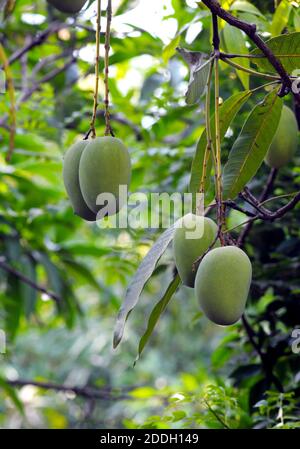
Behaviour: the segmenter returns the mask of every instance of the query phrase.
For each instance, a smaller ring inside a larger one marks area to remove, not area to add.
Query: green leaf
[[[151,276],[159,259],[162,255],[173,238],[175,230],[175,226],[173,225],[162,234],[154,244],[141,263],[131,283],[127,289],[124,301],[118,314],[115,326],[113,342],[114,349],[116,348],[120,342],[122,338],[127,317],[138,302],[141,293],[145,284]]]
[[[230,10],[235,11],[239,11],[256,15],[262,18],[265,18],[265,16],[260,12],[258,8],[247,1],[241,1],[236,1],[231,5]]]
[[[220,107],[220,129],[221,141],[222,141],[232,121],[238,112],[251,95],[252,91],[244,91],[233,95],[224,102]],[[204,155],[207,143],[207,137],[205,129],[198,142],[191,169],[191,177],[189,187],[189,191],[194,194],[198,192],[202,176],[202,172]],[[207,169],[207,178],[206,189],[208,189],[212,164],[212,158],[210,157]],[[215,138],[215,115],[213,114],[210,120],[213,141]]]
[[[287,72],[291,74],[295,70],[299,70],[300,64],[300,32],[294,32],[296,33],[285,34],[278,36],[266,41],[266,43],[272,51],[278,58],[281,62]],[[265,57],[260,58],[254,58],[253,61],[258,67],[266,71],[273,71],[274,73],[274,68]],[[255,55],[260,55],[263,53],[258,49],[256,49],[251,53]]]
[[[273,18],[270,31],[271,31],[271,34],[275,36],[280,34],[287,25],[288,23],[290,14],[292,10],[292,6],[290,2],[286,0],[281,0],[280,4],[279,5],[276,9],[275,13],[273,16]]]
[[[134,37],[128,36],[125,38],[112,37],[111,40],[112,47],[114,48],[114,54],[110,58],[110,63],[111,65],[123,62],[135,57],[139,56],[143,54],[147,54],[155,56],[160,53],[161,54],[163,45],[162,41],[158,38],[153,36],[148,32],[136,26],[130,25],[133,29],[140,33],[140,36]]]
[[[178,46],[180,42],[180,35],[176,35],[171,41],[163,50],[162,57],[165,64],[169,63],[168,62],[171,58],[176,53],[176,49]]]
[[[296,31],[300,31],[300,14],[296,11],[298,10],[294,9],[294,26],[296,30]]]
[[[224,168],[223,183],[224,199],[234,199],[256,173],[262,163],[265,156],[270,146],[279,123],[283,102],[277,95],[277,88],[266,96],[264,100],[254,107],[247,120],[239,136],[235,142],[229,155],[228,161]]]
[[[226,23],[223,29],[222,34],[224,45],[225,50],[227,53],[242,54],[249,54],[248,49],[246,45],[246,37],[244,33],[240,30]],[[236,70],[237,74],[246,90],[249,89],[249,74],[244,72],[240,70]],[[250,61],[246,58],[236,58],[236,62],[246,68],[250,68]]]
[[[136,358],[135,363],[139,360],[140,356],[148,341],[153,332],[154,329],[160,317],[165,310],[181,282],[179,275],[176,275],[170,284],[162,298],[155,306],[151,313],[146,330],[140,341],[138,349],[138,354]]]

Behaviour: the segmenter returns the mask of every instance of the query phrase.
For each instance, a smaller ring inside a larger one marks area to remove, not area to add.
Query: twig
[[[274,184],[277,174],[277,170],[272,169],[270,172],[267,182],[263,191],[259,199],[259,203],[261,203],[265,201],[271,192],[273,188]],[[243,246],[246,239],[252,228],[254,222],[258,217],[254,217],[246,226],[243,230],[239,236],[237,243],[239,247]]]
[[[233,209],[242,213],[249,217],[251,217],[253,218],[257,216],[252,212],[245,209],[240,206],[233,201],[232,200],[228,200],[224,202],[224,204],[232,209]]]
[[[98,102],[99,79],[99,72],[100,50],[100,43],[101,21],[101,0],[97,0],[97,9],[96,32],[96,48],[95,71],[95,82],[94,97],[92,119],[90,125],[90,129],[85,137],[86,140],[89,136],[91,132],[92,138],[96,138],[95,120],[96,121]]]
[[[257,33],[256,25],[248,23],[237,18],[221,7],[221,6],[217,0],[202,0],[205,5],[211,10],[212,14],[216,15],[224,20],[231,25],[245,32],[252,41],[262,52],[267,58],[270,63],[276,71],[280,76],[282,80],[282,87],[279,93],[279,96],[284,96],[290,92],[292,87],[292,82],[288,74],[279,59],[275,56],[271,50],[259,36]],[[299,93],[294,95],[298,98],[300,97]]]
[[[123,400],[130,399],[130,396],[126,394],[117,394],[111,389],[98,389],[89,387],[85,387],[69,386],[53,383],[47,382],[43,382],[31,380],[15,380],[13,381],[9,380],[5,380],[6,383],[13,387],[21,387],[29,385],[44,389],[51,390],[59,391],[69,393],[67,392],[72,392],[77,395],[86,398],[91,399],[114,400]]]
[[[61,298],[53,292],[49,291],[44,287],[39,284],[38,284],[25,276],[20,272],[12,267],[2,260],[0,260],[0,269],[2,269],[16,277],[29,286],[38,291],[45,294],[49,297],[56,301],[57,303],[61,303]]]
[[[222,419],[213,409],[210,405],[208,401],[204,399],[203,401],[205,405],[207,408],[219,422],[224,428],[229,429],[230,429],[229,427]]]
[[[104,60],[105,70],[104,74],[105,96],[104,100],[105,110],[105,136],[110,135],[114,136],[114,134],[110,124],[109,101],[109,62],[110,40],[110,33],[112,17],[112,7],[111,0],[108,0],[107,9],[107,23],[105,37],[105,56]]]
[[[298,192],[292,200],[284,206],[277,210],[277,211],[270,213],[266,216],[264,216],[264,219],[267,220],[272,221],[276,219],[280,218],[295,207],[300,201],[300,192]]]
[[[61,29],[66,28],[67,24],[63,23],[54,22],[51,26],[42,32],[37,34],[30,42],[26,43],[26,45],[18,50],[10,56],[8,61],[10,65],[11,65],[22,57],[22,56],[33,48],[42,45],[47,39],[50,35],[54,34],[60,30]]]
[[[222,61],[235,68],[238,70],[243,71],[257,77],[262,77],[267,79],[278,80],[280,79],[280,77],[275,75],[267,74],[255,71],[255,70],[241,66],[241,65],[234,62],[229,59],[228,59],[223,56],[223,57],[220,58]]]

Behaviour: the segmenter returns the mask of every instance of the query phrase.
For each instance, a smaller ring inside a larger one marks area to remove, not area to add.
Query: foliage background
[[[254,281],[246,312],[273,369],[284,385],[285,393],[278,393],[268,378],[260,360],[241,324],[224,329],[210,323],[200,313],[192,291],[182,286],[169,305],[141,358],[133,369],[139,339],[145,330],[148,316],[170,280],[174,266],[170,249],[165,254],[147,285],[139,305],[129,317],[124,340],[116,352],[111,349],[114,322],[126,288],[139,263],[160,232],[151,230],[101,230],[94,224],[88,224],[73,215],[62,184],[62,155],[72,142],[88,130],[92,106],[95,9],[93,2],[76,18],[68,17],[47,6],[46,1],[17,0],[12,12],[1,10],[1,42],[8,59],[34,39],[42,40],[10,64],[16,94],[17,122],[14,153],[10,163],[4,162],[9,144],[9,93],[1,94],[0,111],[0,200],[0,233],[1,261],[55,293],[56,300],[31,288],[6,270],[0,269],[0,326],[7,334],[6,354],[0,354],[0,426],[4,428],[95,428],[145,427],[162,428],[209,427],[213,428],[294,427],[299,426],[299,355],[291,352],[291,331],[300,325],[299,242],[299,206],[276,223],[257,223],[247,241],[246,249],[254,265]],[[211,53],[210,14],[190,1],[152,1],[154,25],[160,22],[168,31],[161,37],[158,26],[127,25],[132,11],[138,11],[142,23],[147,22],[142,12],[146,2],[125,0],[114,2],[110,79],[112,124],[117,136],[129,147],[133,163],[132,191],[187,192],[191,163],[196,143],[204,128],[204,105],[186,106],[184,100],[188,79],[188,67],[174,49],[179,45],[188,49]],[[288,3],[281,22],[272,29],[273,3],[257,0],[235,11],[241,18],[256,22],[265,37],[285,31],[300,31],[300,12],[296,2]],[[276,195],[300,190],[299,151],[294,163],[280,171],[274,190]],[[31,381],[98,389],[102,398],[87,398],[70,391],[64,392],[27,385]],[[224,99],[244,88],[235,70],[224,66],[221,73],[221,94]],[[248,103],[237,117],[224,142],[224,160],[230,148],[258,95]],[[251,185],[254,192],[261,192],[269,171],[264,165]],[[227,226],[232,227],[246,219],[240,212],[230,212]],[[97,126],[99,136],[104,132],[103,112],[100,108]],[[251,80],[251,87],[258,86],[261,81]],[[260,14],[252,12],[251,5],[260,9]],[[224,0],[223,5],[228,8],[233,2]]]

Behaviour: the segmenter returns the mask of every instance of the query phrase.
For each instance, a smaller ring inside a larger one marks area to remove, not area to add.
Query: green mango
[[[198,269],[195,282],[195,286],[196,296],[205,315],[213,322],[219,325],[229,325],[233,324],[239,320],[244,312],[252,278],[252,268],[251,263],[246,253],[237,247],[233,246],[226,246],[217,248],[210,251],[203,259]]]
[[[215,240],[218,230],[216,223],[209,218],[192,214],[187,214],[179,221],[178,226],[175,232],[173,242],[173,252],[176,266],[181,279],[184,285],[193,288],[195,282],[196,272],[192,270],[194,262],[205,253]],[[193,235],[193,230],[196,238],[191,238]],[[220,245],[217,241],[215,246]]]
[[[79,164],[83,151],[87,145],[88,141],[83,140],[76,143],[69,148],[64,157],[63,170],[63,176],[64,184],[73,208],[75,214],[76,214],[88,221],[95,221],[96,217],[95,213],[87,206],[84,200],[80,189],[79,180]]]
[[[60,11],[66,13],[78,13],[82,8],[86,2],[88,0],[47,0],[50,4]]]
[[[290,108],[284,105],[283,107],[281,116],[279,124],[273,140],[265,158],[265,161],[267,165],[273,168],[278,169],[290,162],[294,155],[297,149],[298,145],[298,126],[297,121],[293,112]]]
[[[80,160],[79,169],[79,179],[81,191],[84,199],[89,208],[96,213],[102,209],[103,204],[96,205],[97,195],[107,193],[114,195],[116,202],[116,209],[109,206],[108,215],[112,215],[120,210],[127,198],[120,198],[119,193],[119,186],[129,186],[131,175],[131,166],[129,153],[122,141],[113,137],[108,136],[92,139],[85,149]]]

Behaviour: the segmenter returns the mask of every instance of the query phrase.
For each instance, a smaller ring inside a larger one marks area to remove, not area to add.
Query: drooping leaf
[[[233,95],[224,102],[220,107],[220,129],[221,141],[222,141],[232,121],[238,112],[251,95],[252,91],[244,91]],[[203,162],[207,141],[206,131],[204,130],[198,142],[191,169],[191,177],[189,187],[190,192],[196,194],[199,190],[200,184],[202,176]],[[212,164],[212,158],[210,158],[207,170],[206,189],[208,188],[210,180],[210,175]],[[215,117],[213,113],[210,121],[213,140],[215,139]]]
[[[127,289],[124,301],[118,314],[115,326],[113,344],[114,348],[116,348],[122,339],[126,320],[129,314],[139,301],[139,298],[145,284],[152,274],[159,259],[162,255],[173,238],[175,230],[175,226],[173,225],[162,234],[154,244],[141,263],[132,281]]]
[[[148,323],[147,328],[139,343],[138,352],[137,359],[136,357],[135,364],[140,357],[142,352],[151,336],[156,325],[161,315],[162,315],[173,296],[181,282],[179,275],[176,275],[168,287],[165,293],[159,302],[155,306],[150,315]]]
[[[287,25],[288,23],[290,14],[292,10],[292,6],[290,1],[286,0],[281,0],[281,1],[277,7],[274,16],[273,14],[273,18],[270,31],[273,36],[279,35]]]
[[[211,59],[205,61],[206,55],[200,52],[192,52],[181,48],[177,50],[189,65],[190,69],[190,78],[187,91],[185,97],[187,105],[192,105],[196,103],[200,100],[206,89],[207,81],[210,68],[210,64],[213,63]]]
[[[235,198],[256,173],[262,163],[265,156],[270,146],[279,123],[283,102],[277,95],[276,89],[266,96],[264,100],[254,107],[246,121],[240,134],[235,142],[229,155],[228,161],[224,168],[223,184],[224,199]]]
[[[241,54],[248,55],[248,49],[246,45],[246,35],[240,30],[226,23],[222,31],[222,36],[223,38],[225,51],[228,53]],[[249,89],[249,74],[240,70],[236,70],[237,75],[240,79],[245,89]],[[246,68],[246,69],[250,67],[249,59],[245,58],[236,58],[235,61],[238,64]]]
[[[292,74],[293,70],[299,70],[300,64],[300,32],[294,32],[296,33],[285,34],[275,37],[265,42],[267,45],[278,58],[288,73]],[[274,72],[274,68],[265,57],[260,58],[254,58],[253,61],[258,67],[266,71],[270,71]],[[263,54],[259,49],[255,49],[251,54],[259,55]]]

